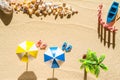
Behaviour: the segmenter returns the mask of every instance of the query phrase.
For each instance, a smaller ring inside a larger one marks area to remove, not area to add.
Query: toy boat
[[[109,23],[113,21],[114,19],[115,21],[115,18],[118,12],[119,7],[119,3],[114,1],[111,6],[108,13],[107,18],[107,23]]]

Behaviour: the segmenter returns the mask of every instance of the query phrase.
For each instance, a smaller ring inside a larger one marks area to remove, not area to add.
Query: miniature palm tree
[[[86,54],[82,57],[84,58],[79,60],[82,64],[80,68],[83,69],[84,69],[84,80],[87,80],[87,72],[90,72],[93,73],[97,78],[100,72],[100,68],[101,68],[106,71],[109,69],[102,63],[104,61],[105,57],[105,55],[102,55],[98,58],[97,59],[96,52],[94,52],[90,50],[89,51],[88,49],[87,54]]]

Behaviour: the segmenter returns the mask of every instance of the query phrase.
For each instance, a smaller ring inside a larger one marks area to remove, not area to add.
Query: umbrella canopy
[[[35,44],[34,42],[26,41],[25,41],[20,44],[18,46],[16,50],[16,53],[21,61],[26,62],[27,62],[32,59],[37,57],[38,49]]]
[[[51,67],[52,68],[59,68],[61,64],[65,61],[65,54],[64,53],[60,48],[56,47],[50,47],[44,54],[44,62],[48,63]]]

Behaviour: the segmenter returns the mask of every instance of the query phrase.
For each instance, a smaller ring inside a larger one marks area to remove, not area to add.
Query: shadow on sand
[[[13,17],[13,11],[11,15],[10,13],[9,15],[4,13],[0,10],[0,17],[1,21],[5,24],[3,25],[7,25],[5,26],[9,25]]]
[[[37,78],[34,72],[32,71],[25,71],[23,74],[22,73],[18,79],[19,80],[37,80]]]

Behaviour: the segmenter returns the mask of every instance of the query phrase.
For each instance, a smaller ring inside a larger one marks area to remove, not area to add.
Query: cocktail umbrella
[[[25,41],[20,44],[18,46],[16,50],[16,54],[17,54],[19,58],[22,62],[26,62],[26,72],[28,69],[28,62],[34,58],[36,58],[37,57],[38,49],[35,44],[34,42],[29,41]]]
[[[56,47],[50,47],[44,54],[44,62],[45,62],[49,64],[52,69],[53,67],[53,74],[52,78],[54,79],[54,68],[59,68],[61,64],[65,61],[65,54],[64,53],[60,48]]]

